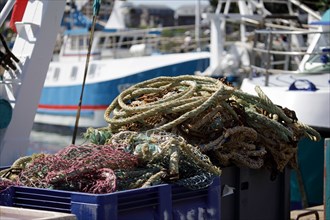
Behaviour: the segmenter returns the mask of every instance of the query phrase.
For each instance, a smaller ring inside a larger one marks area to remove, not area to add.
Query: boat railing
[[[95,35],[94,46],[92,46],[92,51],[96,54],[100,54],[101,57],[105,57],[118,58],[136,56],[136,54],[130,50],[134,46],[145,44],[145,47],[135,47],[141,49],[149,51],[142,54],[144,55],[149,55],[153,53],[174,53],[191,51],[195,51],[197,47],[197,43],[194,34],[194,25],[186,25],[184,26],[179,26],[144,29],[132,29],[115,31],[107,30],[96,32]],[[84,56],[87,52],[89,38],[89,34],[83,31],[75,31],[66,33],[64,38],[61,38],[61,50],[62,55],[68,55],[72,54]],[[204,49],[209,45],[210,37],[208,33],[202,33],[199,42]]]
[[[260,75],[261,74],[265,76],[265,86],[268,86],[269,82],[269,76],[273,74],[296,74],[301,73],[301,69],[299,67],[306,56],[312,57],[313,56],[321,56],[325,54],[329,54],[328,50],[324,51],[320,48],[315,48],[312,50],[308,49],[311,43],[311,37],[316,35],[329,34],[330,32],[307,30],[277,30],[264,29],[260,30],[255,30],[254,41],[251,56],[251,66],[250,78],[256,75]]]
[[[140,44],[147,44],[148,46],[153,48],[153,50],[162,53],[174,53],[192,51],[196,51],[199,43],[202,48],[207,47],[210,41],[210,36],[206,33],[202,33],[199,39],[198,38],[199,42],[196,42],[196,39],[194,30],[195,26],[193,25],[182,25],[178,26],[174,26],[157,28],[137,30],[137,34],[142,31],[147,32],[153,32],[157,31],[160,33],[157,35],[151,36],[147,34],[142,38],[132,41],[120,42],[116,42],[113,44],[113,48],[128,48],[133,45]],[[206,29],[206,26],[202,26],[201,29]]]

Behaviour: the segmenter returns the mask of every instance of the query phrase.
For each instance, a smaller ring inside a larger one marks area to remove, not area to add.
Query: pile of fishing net
[[[137,164],[137,158],[134,156],[117,149],[110,145],[91,145],[77,146],[71,145],[54,154],[37,154],[23,159],[25,160],[20,159],[14,163],[10,169],[2,171],[2,176],[9,175],[11,179],[20,185],[42,188],[61,189],[85,192],[98,193],[110,192],[115,190],[116,186],[116,177],[114,173],[114,169],[125,169],[129,170],[134,168]],[[17,173],[16,176],[12,176],[15,169]]]
[[[70,145],[54,154],[38,154],[27,157],[21,158],[14,163],[11,168],[1,171],[0,176],[6,181],[1,181],[3,186],[16,185],[21,185],[33,187],[66,190],[93,193],[108,193],[116,191],[138,188],[163,183],[173,183],[193,189],[199,189],[207,187],[211,184],[214,176],[220,176],[220,170],[210,162],[209,158],[201,153],[198,149],[190,145],[181,137],[162,131],[154,131],[141,133],[126,131],[117,133],[108,140],[109,144],[101,145],[90,144],[80,145]]]
[[[282,171],[288,165],[295,167],[297,162],[297,144],[300,139],[307,137],[314,141],[320,140],[320,135],[312,128],[298,121],[294,111],[276,105],[262,92],[260,88],[256,87],[257,96],[250,95],[226,84],[222,81],[209,77],[185,75],[176,77],[160,77],[139,83],[122,92],[109,106],[105,112],[105,120],[110,124],[107,128],[89,129],[84,136],[95,143],[107,143],[108,137],[121,131],[131,131],[142,132],[151,129],[160,129],[181,136],[190,144],[197,147],[202,152],[210,157],[213,164],[221,167],[233,165],[242,166],[255,169],[265,167],[273,171]]]

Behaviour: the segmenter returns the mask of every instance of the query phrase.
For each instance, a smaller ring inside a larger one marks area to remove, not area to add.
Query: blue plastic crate
[[[131,219],[200,219],[220,220],[220,211],[220,201],[221,195],[220,177],[216,177],[213,181],[212,185],[207,188],[199,190],[191,190],[177,186],[168,184],[164,184],[141,189],[128,190],[106,194],[92,194],[66,191],[54,190],[26,187],[11,187],[0,194],[0,205],[36,209],[41,210],[65,212],[75,214],[79,220],[106,219],[116,220]]]

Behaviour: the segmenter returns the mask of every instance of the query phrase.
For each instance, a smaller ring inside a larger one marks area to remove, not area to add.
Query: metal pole
[[[1,11],[0,18],[0,26],[2,26],[9,14],[13,7],[15,3],[15,0],[7,0],[7,2],[4,7]]]
[[[195,15],[195,38],[196,46],[196,50],[199,51],[201,50],[200,45],[200,0],[196,0]]]
[[[80,115],[82,103],[83,96],[85,84],[87,76],[89,63],[91,51],[91,48],[93,43],[94,33],[97,17],[99,13],[100,5],[101,0],[94,0],[93,9],[93,17],[91,29],[90,34],[90,38],[87,56],[85,67],[84,75],[82,87],[80,98],[78,106],[78,111],[76,117],[75,125],[72,139],[72,143],[74,146],[77,133]]]
[[[72,140],[72,143],[74,146],[75,142],[77,133],[79,122],[81,110],[82,104],[83,95],[88,71],[89,62],[90,58],[91,48],[93,41],[94,29],[96,21],[96,16],[93,16],[93,21],[90,34],[90,38],[88,50],[86,63],[85,66],[84,76],[83,81],[81,93],[79,101],[75,124],[74,129]]]
[[[273,35],[271,31],[270,30],[268,37],[267,42],[268,40],[267,44],[267,48],[266,67],[265,86],[268,86],[269,82],[269,70],[271,67],[271,56],[270,51],[272,48],[273,39]]]
[[[322,19],[321,18],[321,16],[315,12],[305,5],[300,2],[302,1],[296,0],[290,0],[290,2],[294,4],[300,8],[305,11],[309,14],[310,14],[315,18],[318,20]]]

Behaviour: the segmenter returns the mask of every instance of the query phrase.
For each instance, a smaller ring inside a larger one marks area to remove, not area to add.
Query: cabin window
[[[71,76],[71,80],[75,80],[77,76],[78,71],[78,67],[74,66],[71,71],[70,78]]]
[[[286,2],[282,3],[264,3],[265,8],[270,12],[272,13],[270,14],[279,14],[280,11],[282,15],[283,14],[289,14],[289,10]]]
[[[121,49],[122,48],[130,48],[131,45],[133,40],[133,37],[124,37],[122,41]]]
[[[54,74],[53,77],[54,81],[57,81],[59,78],[60,72],[60,68],[55,68]]]
[[[83,48],[84,44],[84,38],[80,36],[76,36],[72,37],[71,45],[71,49],[75,50],[76,49]]]
[[[111,48],[113,46],[112,43],[112,37],[110,36],[106,38],[105,38],[103,47],[106,48]]]
[[[137,37],[136,42],[134,43],[139,44],[143,43],[143,38],[141,37]]]
[[[71,44],[71,49],[82,49],[87,48],[88,40],[85,38],[81,36],[74,36],[76,37],[72,37]]]
[[[114,39],[114,44],[116,48],[118,48],[120,44],[120,37],[119,36],[115,36]]]
[[[79,47],[84,46],[84,39],[80,37],[79,40]]]
[[[101,37],[98,42],[99,43],[97,44],[102,46],[105,42],[106,38],[105,37]]]
[[[98,43],[98,47],[101,48],[111,48],[112,46],[111,42],[112,40],[111,36],[107,36],[109,37],[101,37]]]
[[[79,48],[82,49],[87,49],[89,44],[89,38],[81,37],[79,39]]]
[[[71,42],[71,49],[78,49],[78,38],[76,37],[72,37]]]
[[[222,3],[220,13],[239,13],[239,8],[237,3],[233,2],[234,3],[229,3],[229,4],[228,12],[225,12],[226,6],[228,3]]]
[[[91,64],[89,68],[89,74],[88,74],[90,78],[93,78],[95,76],[96,70],[96,65],[95,64]]]

